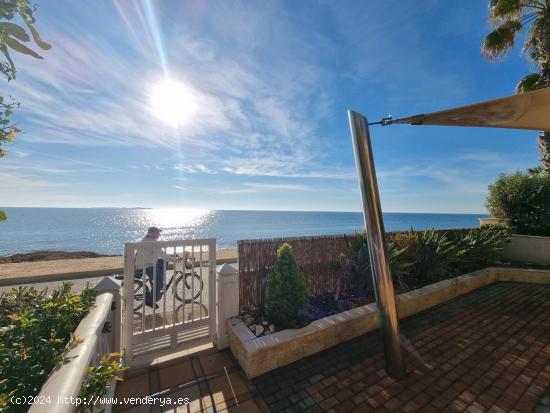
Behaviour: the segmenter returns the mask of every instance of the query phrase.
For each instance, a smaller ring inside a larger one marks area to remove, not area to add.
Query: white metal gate
[[[133,360],[153,358],[176,351],[181,347],[187,346],[198,339],[207,338],[213,339],[215,332],[216,308],[215,268],[216,262],[216,239],[211,239],[197,240],[149,241],[126,243],[124,257],[123,352],[125,362],[128,366]]]

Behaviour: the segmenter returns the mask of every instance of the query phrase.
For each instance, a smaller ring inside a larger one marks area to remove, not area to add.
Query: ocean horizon
[[[41,250],[90,251],[103,254],[122,254],[124,243],[140,239],[149,226],[157,226],[163,229],[162,236],[164,240],[181,239],[216,238],[217,248],[230,248],[238,246],[236,241],[246,239],[351,234],[363,230],[363,216],[361,212],[284,211],[249,210],[168,209],[160,208],[53,208],[3,207],[9,219],[0,223],[0,256]],[[413,213],[384,212],[385,231],[422,230],[427,228],[446,229],[479,227],[479,218],[488,217],[487,214]]]

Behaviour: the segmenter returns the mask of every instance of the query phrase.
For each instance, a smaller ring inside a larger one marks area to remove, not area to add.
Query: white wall
[[[550,237],[531,236],[523,235],[512,235],[510,244],[503,250],[503,257],[510,260],[545,265],[550,265]]]

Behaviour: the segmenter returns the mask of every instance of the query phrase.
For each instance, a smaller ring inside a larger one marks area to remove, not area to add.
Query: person
[[[142,249],[139,249],[135,258],[135,269],[134,278],[143,278],[144,265],[145,267],[145,272],[153,286],[151,289],[145,282],[145,304],[158,309],[158,305],[152,301],[159,301],[162,297],[164,293],[163,289],[165,284],[166,262],[176,262],[181,258],[167,254],[161,247],[154,246]],[[148,229],[146,234],[141,241],[148,242],[158,241],[160,237],[162,230],[153,226]],[[185,252],[186,259],[189,252]]]

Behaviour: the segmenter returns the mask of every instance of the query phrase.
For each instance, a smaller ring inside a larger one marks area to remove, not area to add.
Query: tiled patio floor
[[[384,372],[379,333],[369,334],[261,376],[253,381],[256,388],[272,411],[387,412],[484,412],[525,412],[538,411],[550,411],[550,397],[542,397],[550,384],[550,285],[542,285],[511,283],[496,283],[407,319],[401,323],[401,331],[406,350],[405,355],[408,378],[396,382]]]
[[[127,379],[117,386],[117,397],[155,395],[162,397],[187,397],[192,400],[188,406],[158,408],[140,407],[114,409],[127,412],[172,411],[192,412],[203,411],[344,412],[413,412],[484,412],[550,412],[550,285],[540,285],[513,283],[496,283],[402,321],[401,331],[404,342],[408,376],[405,380],[396,381],[385,374],[379,332],[371,333],[256,378],[249,382],[228,351],[218,352],[212,349],[186,357],[165,367],[150,369],[147,373]]]

